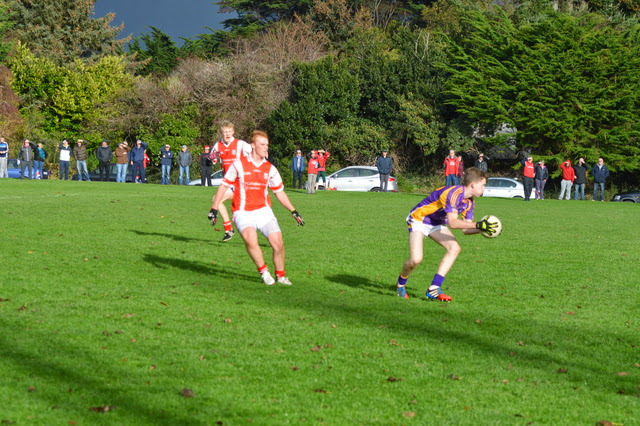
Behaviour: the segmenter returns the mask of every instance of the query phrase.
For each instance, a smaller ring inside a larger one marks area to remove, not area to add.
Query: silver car
[[[505,177],[489,177],[482,197],[518,198],[524,198],[524,187],[523,183],[516,179]],[[531,194],[531,197],[535,198],[536,191],[534,187]]]
[[[211,181],[212,185],[210,186],[219,186],[221,183],[223,178],[223,174],[222,170],[218,170],[211,175]],[[192,180],[189,183],[190,186],[202,186],[202,183],[200,178]]]
[[[326,188],[323,182],[317,183],[318,189],[326,189],[344,191],[360,191],[365,192],[369,191],[378,192],[381,190],[380,185],[380,176],[376,167],[364,166],[351,166],[342,169],[327,176],[327,181]],[[398,184],[397,179],[393,176],[389,176],[387,186],[387,190],[391,192],[398,192]]]

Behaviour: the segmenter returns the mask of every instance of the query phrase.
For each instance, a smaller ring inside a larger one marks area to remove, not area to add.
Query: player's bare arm
[[[291,213],[298,223],[299,226],[304,226],[305,223],[301,216],[297,211],[290,201],[287,195],[284,191],[280,191],[273,194],[279,202]]]

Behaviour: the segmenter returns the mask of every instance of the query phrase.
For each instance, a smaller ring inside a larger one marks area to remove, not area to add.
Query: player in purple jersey
[[[405,286],[411,273],[423,261],[423,240],[427,236],[443,247],[446,251],[439,265],[431,284],[426,293],[426,297],[431,300],[452,301],[451,297],[442,293],[441,287],[446,275],[453,265],[461,249],[455,237],[449,228],[462,230],[465,235],[476,234],[484,231],[494,233],[497,223],[484,220],[473,222],[474,197],[482,196],[487,180],[487,174],[474,167],[466,171],[461,185],[440,187],[434,191],[411,210],[407,218],[410,257],[405,262],[397,282],[397,293],[400,297],[409,298]]]

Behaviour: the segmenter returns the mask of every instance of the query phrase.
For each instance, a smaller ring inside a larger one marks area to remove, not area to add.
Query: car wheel
[[[523,199],[523,196],[522,196],[517,195],[513,197],[511,198],[516,198]]]
[[[369,192],[381,192],[381,188],[379,187],[373,187],[375,188],[371,188]]]
[[[621,201],[625,202],[636,202],[634,200],[626,199]]]

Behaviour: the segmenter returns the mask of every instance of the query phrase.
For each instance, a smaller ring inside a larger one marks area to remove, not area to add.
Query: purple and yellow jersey
[[[473,220],[473,215],[474,203],[473,199],[464,199],[464,186],[459,185],[457,186],[447,186],[438,188],[413,208],[409,214],[408,219],[412,219],[418,222],[434,226],[447,224],[447,213],[456,213],[462,216],[462,219]]]

